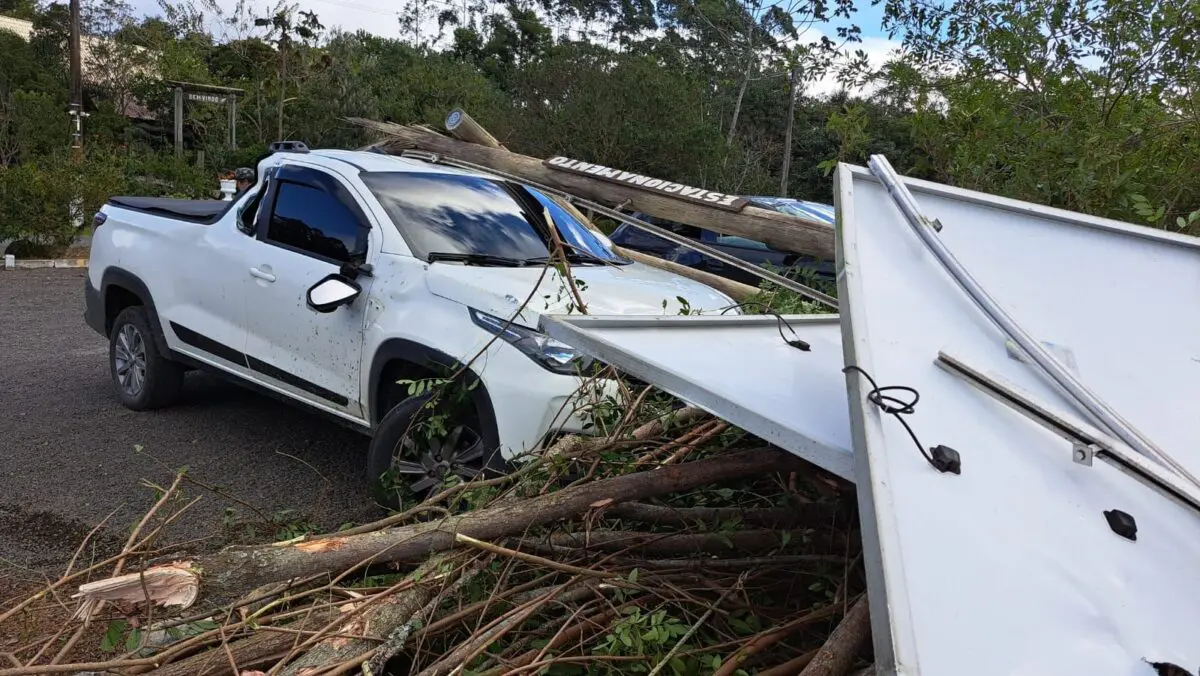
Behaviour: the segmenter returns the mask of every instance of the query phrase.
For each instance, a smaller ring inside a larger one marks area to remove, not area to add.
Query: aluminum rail
[[[1084,465],[1091,465],[1086,454],[1089,448],[1095,448],[1094,457],[1109,463],[1118,469],[1184,503],[1193,511],[1200,512],[1200,489],[1168,469],[1137,452],[1100,430],[1070,417],[1067,413],[1054,410],[1005,380],[987,374],[944,350],[938,353],[937,365],[947,371],[962,378],[971,385],[1072,443],[1074,455],[1082,449],[1084,454],[1075,456],[1075,462]]]
[[[1200,487],[1200,481],[1181,464],[1153,443],[1079,380],[1016,322],[952,254],[937,234],[940,225],[923,215],[915,199],[884,155],[871,155],[869,162],[870,171],[884,186],[922,242],[973,301],[1002,331],[1020,347],[1039,368],[1034,370],[1072,400],[1078,406],[1128,446],[1145,456],[1156,460],[1193,484]]]
[[[813,300],[837,309],[839,304],[836,298],[783,276],[754,265],[714,248],[688,239],[664,229],[587,199],[580,198],[564,191],[534,182],[522,177],[473,163],[446,157],[424,151],[404,150],[400,156],[436,163],[492,175],[536,188],[540,191],[562,198],[575,205],[579,205],[713,258]]]

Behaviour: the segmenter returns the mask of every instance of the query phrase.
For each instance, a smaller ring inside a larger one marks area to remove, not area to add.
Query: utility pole
[[[73,158],[77,161],[82,160],[83,147],[82,138],[83,98],[81,51],[81,33],[80,0],[70,0],[70,113],[72,126],[71,135],[71,145]]]

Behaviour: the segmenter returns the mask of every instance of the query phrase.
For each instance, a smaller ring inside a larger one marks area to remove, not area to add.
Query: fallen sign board
[[[588,176],[623,185],[645,189],[676,198],[731,212],[739,212],[750,202],[746,198],[700,188],[595,164],[559,156],[544,159],[543,164],[549,168]]]
[[[909,220],[890,191],[866,169],[842,165],[837,172],[839,283],[846,358],[882,386],[903,385],[920,392],[920,401],[905,419],[918,440],[868,398],[874,387],[860,371],[847,376],[876,660],[881,672],[934,676],[1194,674],[1200,663],[1200,510],[1188,473],[1200,471],[1200,420],[1188,403],[1200,400],[1200,284],[1200,242],[1191,238],[909,179],[901,179],[924,218]],[[979,288],[1078,379],[1186,470],[1135,452],[1047,379],[986,313],[927,242],[932,232]],[[938,445],[958,451],[961,474],[939,471],[923,454]],[[1152,664],[1177,665],[1180,672],[1158,671]]]
[[[850,429],[842,364],[841,333],[837,315],[775,316],[583,316],[557,315],[541,317],[541,328],[552,337],[652,384],[844,479],[853,481]],[[808,352],[785,342],[782,335],[808,343]]]

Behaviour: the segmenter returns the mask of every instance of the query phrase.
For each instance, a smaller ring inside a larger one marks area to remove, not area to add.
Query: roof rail
[[[304,142],[298,141],[278,141],[270,144],[269,149],[271,153],[283,152],[304,153],[310,153],[309,148]]]

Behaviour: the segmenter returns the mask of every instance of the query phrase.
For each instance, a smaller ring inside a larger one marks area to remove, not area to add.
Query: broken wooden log
[[[614,245],[614,252],[630,260],[694,280],[723,292],[738,303],[749,300],[760,293],[759,288],[732,280],[707,272]],[[592,221],[568,200],[555,196],[551,198],[571,215],[593,231],[602,233]]]
[[[773,449],[759,449],[731,453],[698,461],[586,483],[536,497],[511,502],[431,522],[346,537],[332,537],[296,543],[229,547],[217,553],[197,557],[188,574],[196,576],[202,600],[211,605],[224,605],[265,584],[343,570],[369,562],[376,564],[421,561],[432,553],[456,547],[456,532],[486,541],[524,532],[527,528],[581,515],[597,504],[613,504],[688,490],[714,482],[740,479],[797,469],[804,464],[792,455]]]
[[[395,154],[411,148],[464,161],[610,205],[617,205],[668,220],[685,223],[724,234],[740,236],[763,242],[779,250],[811,255],[826,259],[834,258],[833,228],[827,224],[748,205],[737,212],[724,211],[701,202],[684,200],[653,191],[607,181],[583,174],[552,169],[536,158],[437,135],[422,128],[349,117],[350,122],[387,136],[387,142],[374,146]]]
[[[94,608],[103,601],[123,601],[140,602],[146,600],[147,595],[158,606],[173,606],[184,609],[193,604],[199,592],[196,575],[191,571],[191,561],[177,561],[167,564],[156,566],[144,572],[132,573],[95,581],[80,586],[78,592],[71,597],[82,599],[73,618],[89,618]]]
[[[688,267],[678,263],[657,258],[653,256],[621,247],[614,247],[616,253],[631,260],[689,278],[716,289],[727,295],[735,301],[740,303],[751,299],[760,292],[758,288],[698,269]]]
[[[445,127],[452,135],[461,140],[491,148],[504,149],[500,142],[482,126],[475,121],[465,110],[455,109],[446,117]]]

